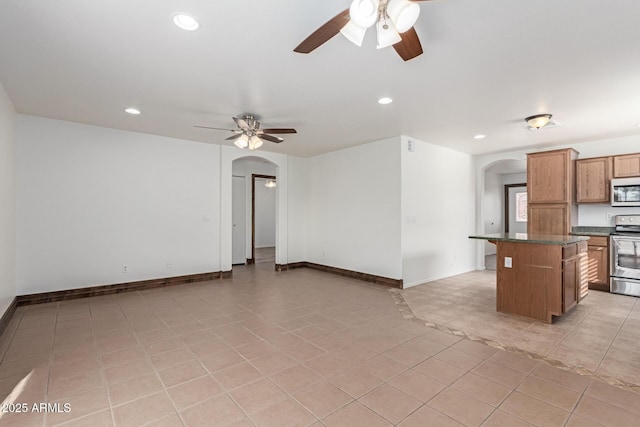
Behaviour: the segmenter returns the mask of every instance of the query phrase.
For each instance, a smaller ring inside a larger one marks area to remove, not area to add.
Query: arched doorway
[[[232,160],[232,265],[251,264],[258,262],[266,262],[275,263],[275,259],[277,236],[277,184],[278,168],[276,164],[266,159],[256,156],[247,156]]]

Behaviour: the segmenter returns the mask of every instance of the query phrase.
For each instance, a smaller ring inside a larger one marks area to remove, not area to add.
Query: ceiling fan
[[[233,140],[235,145],[242,149],[246,148],[254,150],[262,146],[264,140],[276,143],[282,143],[283,139],[271,134],[294,134],[298,132],[292,128],[274,128],[260,129],[260,123],[255,115],[249,114],[245,114],[240,117],[232,117],[237,126],[237,129],[229,129],[195,125],[194,127],[200,128],[229,131],[235,134],[224,140]]]
[[[340,33],[357,46],[361,46],[367,29],[375,25],[377,32],[377,49],[392,46],[403,60],[407,61],[421,55],[423,51],[418,35],[413,27],[419,15],[420,8],[417,2],[430,0],[353,0],[350,7],[328,21],[314,32],[295,48],[293,52],[304,53],[309,53]]]

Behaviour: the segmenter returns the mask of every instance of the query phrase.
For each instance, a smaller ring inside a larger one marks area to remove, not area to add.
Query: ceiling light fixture
[[[196,31],[199,27],[199,22],[192,17],[188,15],[182,14],[178,14],[173,17],[174,24],[180,28],[186,31]]]
[[[265,187],[270,188],[275,188],[276,186],[277,185],[275,180],[269,180],[265,183]]]
[[[243,149],[248,147],[249,138],[247,134],[243,133],[240,137],[235,140],[234,143],[238,148]]]
[[[383,97],[378,100],[378,103],[382,105],[386,105],[392,103],[393,101],[393,99],[389,97]]]
[[[476,135],[473,138],[478,140],[483,139],[487,136],[486,135],[480,134]]]
[[[349,9],[350,21],[340,31],[345,37],[357,46],[361,46],[366,30],[375,25],[377,32],[377,49],[394,45],[402,40],[401,34],[411,29],[417,20],[421,9],[418,4],[409,0],[353,0]]]
[[[537,114],[539,115],[535,115],[525,118],[526,123],[532,128],[539,129],[543,127],[548,124],[552,117],[552,115],[550,114]]]
[[[141,111],[139,109],[131,107],[130,107],[123,110],[127,113],[133,115],[140,115],[141,113]]]

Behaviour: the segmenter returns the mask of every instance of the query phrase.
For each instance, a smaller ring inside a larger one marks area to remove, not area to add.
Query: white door
[[[232,238],[232,264],[246,264],[246,251],[245,247],[246,241],[246,198],[245,194],[246,190],[246,184],[245,177],[237,176],[233,176],[232,189],[232,219],[233,223]]]

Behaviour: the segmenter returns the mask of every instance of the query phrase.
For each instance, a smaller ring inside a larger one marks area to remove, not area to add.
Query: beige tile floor
[[[593,291],[573,310],[550,325],[496,312],[495,283],[495,271],[477,271],[433,282],[403,291],[402,295],[416,317],[476,336],[492,340],[506,346],[511,346],[575,366],[640,385],[640,298]]]
[[[387,288],[307,269],[276,273],[270,264],[236,268],[232,279],[20,308],[0,341],[0,392],[5,399],[0,419],[2,426],[137,426],[310,426],[516,426],[534,425],[557,426],[640,426],[640,395],[608,385],[594,377],[579,375],[527,357],[503,351],[429,327],[405,317],[396,304],[396,295]],[[71,411],[15,413],[24,404],[31,410],[31,403],[68,404]]]

